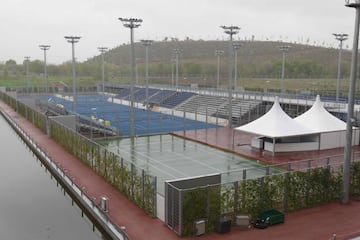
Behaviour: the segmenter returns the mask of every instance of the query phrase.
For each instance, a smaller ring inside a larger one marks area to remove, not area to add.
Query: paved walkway
[[[279,164],[296,161],[323,158],[331,156],[339,156],[344,154],[344,148],[337,148],[328,150],[314,151],[299,152],[277,153],[275,155],[270,152],[253,148],[250,146],[251,140],[255,135],[227,128],[210,129],[174,132],[174,135],[202,143],[231,152],[241,155],[248,158],[262,161],[268,164]],[[360,151],[360,146],[354,146],[353,148],[356,152]]]
[[[15,112],[8,106],[0,101],[0,108],[6,112],[16,121],[51,158],[66,170],[68,175],[73,178],[77,185],[85,187],[84,191],[90,196],[100,199],[100,197],[106,195],[109,199],[109,214],[113,221],[120,226],[125,226],[128,234],[133,240],[164,240],[181,239],[159,220],[148,216],[134,204],[89,168],[67,152],[47,135],[43,133],[24,118]],[[212,240],[219,239],[230,240],[234,239],[271,240],[291,239],[308,240],[331,239],[333,233],[337,234],[337,239],[347,239],[360,234],[360,201],[355,200],[351,200],[349,204],[343,205],[339,203],[334,203],[314,208],[288,213],[286,215],[285,223],[273,226],[263,230],[253,229],[243,230],[233,227],[230,233],[222,234],[212,233],[199,237],[190,237],[184,239],[207,239]],[[220,147],[224,148],[225,141],[222,139],[227,139],[226,130],[219,130],[217,135],[208,130],[203,130],[209,132],[207,138],[216,138]],[[188,137],[191,132],[185,132]],[[219,131],[224,131],[221,135]],[[241,143],[236,147],[241,147]]]

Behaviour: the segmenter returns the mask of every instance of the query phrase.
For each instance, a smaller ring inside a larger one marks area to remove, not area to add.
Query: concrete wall
[[[319,144],[318,142],[309,142],[289,143],[277,143],[275,144],[275,149],[273,144],[274,143],[266,142],[265,141],[264,148],[265,150],[273,152],[287,152],[302,151],[318,150]]]
[[[335,132],[321,133],[320,139],[320,150],[329,149],[333,148],[344,147],[346,143],[346,131],[339,131]],[[359,130],[358,128],[354,128],[352,136],[352,145],[358,145],[359,143]]]

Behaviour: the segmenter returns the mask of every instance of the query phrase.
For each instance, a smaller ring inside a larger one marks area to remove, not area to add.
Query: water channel
[[[61,187],[40,162],[27,147],[20,137],[19,138],[0,114],[0,163],[1,161],[0,173],[0,239],[19,239],[36,240],[55,239],[98,240],[102,239],[101,235],[93,226],[86,216],[82,216],[80,208],[74,204],[70,198]]]

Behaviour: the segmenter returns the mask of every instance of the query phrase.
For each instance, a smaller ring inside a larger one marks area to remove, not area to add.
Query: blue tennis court
[[[123,136],[130,136],[130,126],[131,122],[130,115],[130,106],[115,103],[111,97],[93,94],[94,95],[77,95],[77,104],[76,109],[77,113],[90,118],[92,116],[98,120],[110,122],[111,126],[117,128]],[[193,130],[197,129],[214,128],[220,127],[217,125],[190,119],[174,116],[174,114],[165,114],[163,113],[134,107],[135,126],[134,133],[136,135],[147,135],[167,133],[177,131]],[[72,111],[73,107],[73,103],[72,98],[68,97],[52,96],[50,102],[63,105],[68,111]]]

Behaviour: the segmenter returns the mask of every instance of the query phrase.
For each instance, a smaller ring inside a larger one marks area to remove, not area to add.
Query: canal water
[[[78,206],[72,204],[72,200],[55,180],[31,151],[20,138],[11,128],[0,114],[0,220],[0,239],[17,239],[36,240],[55,239],[68,240],[72,239],[81,240],[97,240],[102,239],[101,234],[95,229],[93,232],[93,225],[84,214],[83,218],[81,212]]]

